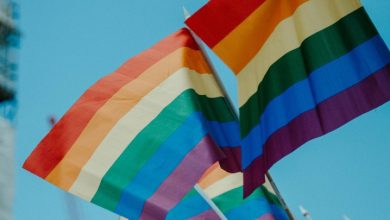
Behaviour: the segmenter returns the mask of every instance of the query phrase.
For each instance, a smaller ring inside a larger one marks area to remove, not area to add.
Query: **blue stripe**
[[[115,210],[122,215],[138,219],[142,211],[145,201],[154,194],[154,193],[163,182],[175,169],[189,152],[209,133],[217,144],[221,146],[225,144],[230,145],[228,138],[223,132],[233,133],[234,132],[238,133],[238,125],[235,123],[226,122],[224,123],[210,122],[206,120],[202,113],[196,112],[187,118],[185,122],[164,142],[146,164],[138,172],[125,188],[120,200]]]
[[[208,122],[207,124],[210,135],[216,142],[216,144],[220,147],[239,147],[241,139],[240,134],[240,130],[238,121],[234,121],[232,122],[227,122],[223,123],[215,122]]]
[[[243,149],[242,156],[244,169],[248,167],[255,158],[259,157],[262,153],[263,146],[267,139],[276,131],[286,125],[292,120],[301,114],[309,110],[313,109],[316,105],[359,82],[386,65],[390,62],[390,54],[385,44],[380,36],[376,36],[357,47],[349,53],[329,63],[310,74],[308,78],[293,85],[282,94],[271,101],[266,108],[259,120],[260,124],[253,128],[249,134],[243,139],[242,144]]]
[[[275,220],[289,220],[289,218],[286,213],[281,207],[274,204],[271,204],[271,208],[273,216],[274,216]]]
[[[139,218],[146,200],[151,197],[161,184],[174,170],[178,166],[182,160],[201,140],[206,134],[206,130],[204,126],[203,119],[200,113],[194,113],[188,117],[184,123],[164,142],[146,164],[143,166],[126,187],[116,208],[116,212],[122,215],[137,219]]]
[[[224,213],[228,220],[233,220],[252,219],[256,219],[260,217],[265,214],[272,214],[271,206],[266,198],[262,197],[257,199],[252,199],[245,203],[235,208],[228,211],[228,212]]]
[[[204,212],[212,209],[206,201],[197,193],[190,197],[183,200],[175,207],[169,212],[166,219],[168,220],[187,219],[198,215]]]

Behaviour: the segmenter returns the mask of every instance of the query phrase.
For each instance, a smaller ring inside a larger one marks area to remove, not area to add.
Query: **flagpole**
[[[222,212],[210,198],[206,195],[201,187],[197,184],[196,184],[194,188],[205,200],[216,213],[221,219],[222,220],[227,220],[227,218]]]
[[[239,114],[238,109],[234,107],[235,105],[233,100],[231,96],[229,95],[228,94],[226,86],[222,83],[222,81],[221,77],[217,72],[210,58],[207,53],[203,43],[202,42],[198,36],[188,27],[187,27],[192,35],[194,39],[200,48],[212,72],[214,73],[218,83],[222,90],[230,105],[228,106],[232,112],[233,112],[235,117],[238,119]],[[190,17],[190,14],[184,6],[183,5],[184,18],[186,19]]]
[[[266,176],[270,184],[278,198],[282,206],[286,212],[289,218],[289,219],[293,220],[295,219],[289,208],[286,203],[276,185],[272,177],[268,171],[266,174]]]
[[[200,49],[202,52],[211,69],[215,75],[218,83],[222,90],[230,105],[230,109],[234,114],[238,121],[239,117],[239,112],[237,108],[235,108],[235,106],[234,102],[232,98],[227,91],[226,87],[223,83],[220,75],[217,71],[207,53],[203,43],[197,35],[188,27],[187,27],[198,45],[199,45]],[[295,219],[286,203],[272,178],[269,172],[267,172],[266,175],[270,183],[270,184],[287,214],[290,220],[295,220]],[[183,6],[183,10],[185,19],[187,19],[191,16],[187,9]]]
[[[204,56],[207,63],[208,63],[211,70],[215,75],[218,83],[219,84],[229,103],[228,107],[229,107],[231,111],[238,121],[238,112],[234,107],[234,103],[231,97],[227,95],[227,90],[222,81],[220,77],[217,73],[207,53],[206,52],[204,47],[202,43],[195,33],[193,32],[188,28],[189,29],[191,34],[198,45]],[[226,216],[222,213],[222,212],[215,204],[204,192],[202,188],[197,184],[196,184],[194,188],[205,200],[215,212],[221,219],[222,220],[227,220]],[[183,5],[184,18],[186,19],[191,16],[190,15],[189,13]]]

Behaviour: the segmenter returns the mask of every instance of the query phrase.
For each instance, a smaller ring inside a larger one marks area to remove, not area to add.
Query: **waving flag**
[[[226,217],[228,220],[252,219],[267,220],[287,220],[288,218],[278,199],[274,194],[270,192],[271,187],[268,182],[257,189],[247,198],[243,199],[243,177],[241,172],[232,174],[221,169],[218,163],[209,168],[199,182],[200,187],[204,190],[205,195],[209,197]]]
[[[242,173],[229,173],[225,171],[220,167],[219,163],[216,163],[207,170],[198,183],[203,195],[195,188],[188,192],[186,196],[178,203],[178,205],[169,212],[166,219],[221,219],[216,212],[215,208],[224,215],[228,220],[254,219],[265,220],[285,220],[289,219],[268,181],[247,198],[243,200],[243,180]],[[213,204],[214,208],[206,201],[205,196]]]
[[[196,183],[205,170],[215,162],[223,157],[220,148],[239,146],[239,128],[206,61],[188,30],[182,29],[163,40],[153,47],[129,60],[115,72],[101,79],[85,92],[39,144],[26,161],[24,168],[59,187],[84,199],[131,219],[164,219],[168,211],[175,206]]]
[[[236,74],[239,86],[240,123],[242,140],[242,167],[244,171],[245,195],[249,195],[253,190],[264,182],[264,174],[274,163],[306,142],[312,139],[332,131],[358,116],[385,103],[390,97],[390,78],[389,69],[390,53],[358,0],[249,0],[245,1],[235,0],[228,1],[220,0],[211,0],[188,20],[187,24]]]

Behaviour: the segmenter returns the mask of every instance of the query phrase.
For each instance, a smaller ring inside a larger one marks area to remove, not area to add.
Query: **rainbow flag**
[[[390,56],[389,51],[358,0],[248,0],[244,2],[239,0],[212,0],[186,21],[187,25],[231,68],[236,75],[239,87],[239,102],[242,145],[241,152],[246,196],[264,182],[264,173],[276,162],[308,141],[332,131],[358,116],[383,104],[390,99]]]
[[[225,216],[228,220],[254,219],[265,220],[287,220],[289,219],[268,181],[259,188],[247,198],[243,200],[243,178],[242,173],[236,173],[232,174],[225,171],[221,168],[219,163],[214,163],[204,174],[199,181],[198,185],[203,195],[195,188],[188,192],[184,198],[168,213],[166,219],[215,219],[221,219],[216,212],[216,209]],[[211,207],[210,202],[215,207]]]
[[[204,194],[214,202],[214,203],[225,216],[230,220],[250,219],[269,220],[287,220],[289,219],[278,199],[272,189],[267,180],[261,187],[257,189],[247,198],[243,199],[243,174],[239,172],[231,174],[225,171],[216,163],[206,171],[206,172],[199,182],[199,186],[204,190]]]
[[[238,125],[203,55],[188,30],[182,29],[163,40],[148,50],[132,58],[113,73],[101,79],[86,91],[76,103],[72,106],[31,154],[24,164],[25,169],[70,193],[131,219],[164,219],[167,214],[193,187],[207,168],[224,157],[223,149],[238,146],[240,141]]]

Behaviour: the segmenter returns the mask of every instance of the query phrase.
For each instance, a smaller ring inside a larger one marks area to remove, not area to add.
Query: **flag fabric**
[[[240,118],[242,166],[244,174],[245,192],[246,196],[264,182],[264,173],[276,162],[308,141],[332,131],[358,116],[387,102],[390,97],[389,51],[358,0],[248,0],[244,2],[237,0],[226,1],[222,0],[212,0],[186,21],[187,25],[234,71],[238,81]]]
[[[217,220],[221,219],[216,212],[199,192],[199,191],[194,188],[188,192],[184,198],[169,212],[167,216],[167,220],[188,219],[195,220],[204,219]]]
[[[241,172],[233,173],[229,173],[225,171],[216,163],[210,168],[209,168],[199,182],[199,186],[204,190],[204,194],[210,199],[229,220],[253,219],[266,220],[287,220],[289,219],[277,197],[274,193],[268,181],[259,188],[254,191],[250,196],[244,199],[243,196],[243,176]]]
[[[204,195],[201,195],[199,191],[194,188],[186,194],[186,195],[167,215],[167,219],[210,219],[214,220],[221,219],[215,211],[206,200],[206,197],[228,220],[254,219],[265,220],[288,220],[288,217],[268,181],[259,188],[247,198],[243,200],[243,180],[242,173],[229,173],[225,171],[220,167],[219,163],[216,163],[207,170],[199,181],[198,185]]]
[[[182,29],[164,39],[150,49],[132,58],[113,73],[101,79],[86,91],[81,97],[65,114],[31,154],[24,164],[24,168],[51,183],[86,200],[131,219],[164,219],[169,211],[191,190],[207,168],[224,157],[223,149],[239,145],[239,127],[203,55],[188,30]]]
[[[219,220],[220,218],[218,215],[200,193],[194,188],[188,192],[180,202],[173,208],[169,211],[166,217],[166,220],[174,220],[189,219],[193,220],[200,219],[215,220]],[[128,220],[121,216],[120,220]]]

